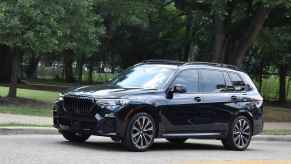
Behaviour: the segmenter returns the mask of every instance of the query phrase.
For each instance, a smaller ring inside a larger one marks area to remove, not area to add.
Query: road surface
[[[291,160],[291,142],[281,142],[259,141],[253,142],[248,150],[244,152],[228,151],[223,149],[220,141],[204,140],[188,140],[186,144],[178,145],[169,144],[165,140],[161,139],[157,140],[154,145],[149,151],[140,153],[126,151],[120,144],[114,143],[109,138],[97,137],[93,137],[86,143],[80,144],[76,144],[65,141],[61,136],[57,135],[2,135],[0,138],[0,164],[101,164],[105,163],[116,164],[184,164],[201,163],[196,161],[211,161],[215,160],[214,163],[220,163],[223,161],[232,160],[229,163],[240,160],[270,160],[283,160],[283,164],[287,160]],[[287,161],[288,164],[291,162]]]

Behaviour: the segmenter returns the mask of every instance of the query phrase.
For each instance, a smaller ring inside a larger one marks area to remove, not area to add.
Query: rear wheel
[[[154,120],[152,116],[146,113],[136,113],[130,120],[128,124],[126,134],[123,143],[129,150],[134,151],[144,151],[146,150],[153,144],[156,130],[156,126]]]
[[[242,151],[247,149],[251,141],[252,137],[252,127],[250,121],[247,117],[243,116],[240,116],[236,118],[230,127],[227,137],[224,139],[222,139],[222,142],[225,148],[228,149],[233,150],[237,150]]]
[[[89,134],[75,133],[66,131],[62,131],[64,132],[61,132],[64,138],[71,142],[77,142],[79,143],[84,142],[89,139],[90,135]]]
[[[186,142],[187,138],[167,138],[167,140],[171,143],[178,144],[182,144]]]

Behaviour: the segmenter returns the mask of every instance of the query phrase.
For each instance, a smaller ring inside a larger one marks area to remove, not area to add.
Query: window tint
[[[225,82],[224,76],[223,72],[218,71],[214,70],[201,70],[200,73],[199,82],[199,86],[200,92],[215,92],[220,91],[220,90],[225,88],[226,87]]]
[[[186,86],[187,93],[199,92],[198,91],[198,71],[196,70],[187,70],[183,71],[179,74],[175,80],[174,85],[179,84],[184,86],[185,88]]]
[[[230,72],[229,75],[231,81],[233,86],[243,86],[244,84],[244,83],[240,76],[236,73]]]

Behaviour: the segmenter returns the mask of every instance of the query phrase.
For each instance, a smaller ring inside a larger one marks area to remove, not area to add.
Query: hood
[[[102,99],[111,98],[124,98],[128,96],[134,95],[147,93],[152,92],[156,92],[156,90],[145,89],[127,88],[121,88],[116,86],[108,85],[103,85],[101,86],[86,86],[75,89],[66,93],[65,95],[74,96],[88,96]]]

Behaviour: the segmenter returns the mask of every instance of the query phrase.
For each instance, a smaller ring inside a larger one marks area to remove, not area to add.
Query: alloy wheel
[[[145,149],[151,145],[153,141],[154,137],[154,124],[150,118],[148,116],[142,115],[135,120],[132,126],[131,133],[131,139],[133,144],[139,149]]]
[[[251,128],[249,122],[244,119],[239,119],[235,125],[234,124],[233,135],[233,141],[235,145],[239,148],[243,148],[247,146],[249,143],[251,139]]]

